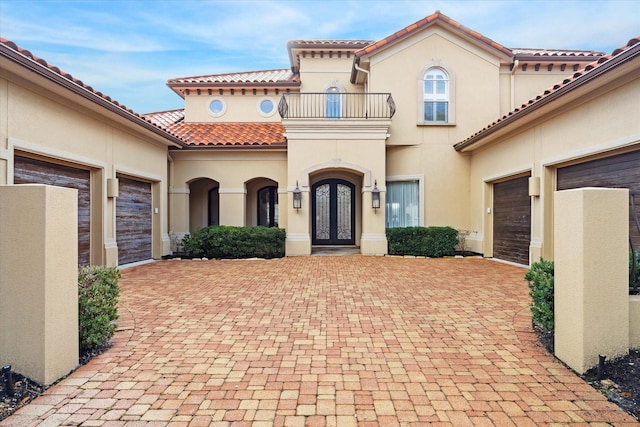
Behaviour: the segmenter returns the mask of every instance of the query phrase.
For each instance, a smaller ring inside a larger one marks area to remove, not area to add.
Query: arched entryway
[[[189,231],[192,232],[199,228],[214,225],[219,225],[219,182],[208,178],[200,178],[189,182]]]
[[[356,227],[356,189],[354,184],[346,180],[337,178],[322,179],[311,186],[312,230],[312,245],[355,245]]]

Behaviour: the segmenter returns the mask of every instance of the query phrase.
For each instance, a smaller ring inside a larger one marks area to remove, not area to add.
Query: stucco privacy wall
[[[0,186],[0,269],[0,363],[13,366],[15,370],[43,384],[50,384],[75,368],[78,363],[77,225],[77,190],[43,185],[19,185],[15,186]]]
[[[557,108],[545,110],[522,118],[518,127],[471,153],[471,195],[470,199],[471,227],[484,232],[483,253],[487,256],[492,256],[491,217],[486,212],[491,206],[492,182],[526,172],[541,180],[541,197],[532,197],[532,234],[530,252],[532,262],[540,258],[553,259],[553,193],[556,188],[556,171],[559,167],[600,157],[605,157],[620,152],[640,149],[640,122],[630,111],[640,110],[640,61],[635,61],[610,72],[607,76],[575,90],[561,98]]]
[[[13,184],[13,159],[15,155],[34,156],[48,162],[64,164],[91,171],[91,264],[116,265],[118,257],[115,224],[115,199],[106,197],[106,179],[127,176],[152,183],[153,206],[158,208],[158,214],[153,215],[153,232],[152,255],[157,258],[169,252],[166,186],[167,169],[166,164],[167,142],[142,130],[136,131],[135,127],[124,119],[93,104],[38,76],[33,76],[19,69],[13,72],[4,58],[0,63],[0,103],[2,110],[2,119],[0,149],[1,164],[0,184]]]
[[[555,337],[555,355],[580,374],[597,365],[599,354],[612,359],[627,355],[629,348],[628,255],[629,228],[628,223],[628,208],[629,191],[625,189],[582,188],[555,192],[554,200],[556,208],[554,218],[555,238],[555,295],[554,299]]]

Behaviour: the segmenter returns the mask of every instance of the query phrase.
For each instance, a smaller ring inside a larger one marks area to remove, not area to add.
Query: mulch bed
[[[40,384],[16,372],[12,372],[13,386],[13,394],[10,396],[5,377],[0,372],[0,422],[11,415],[16,411],[29,403],[44,392],[48,387]],[[102,353],[110,347],[109,345],[81,352],[79,359],[79,367],[85,364],[94,357]]]
[[[604,369],[602,373],[602,380],[598,380],[598,367],[591,369],[580,377],[594,388],[600,391],[611,401],[629,413],[640,421],[640,349],[630,350],[627,356],[612,361],[607,360],[604,365]],[[554,355],[554,336],[553,331],[549,331],[537,325],[533,325],[540,342],[550,354]]]

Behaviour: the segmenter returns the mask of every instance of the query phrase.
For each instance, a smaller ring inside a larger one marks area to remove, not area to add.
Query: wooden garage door
[[[529,265],[529,248],[531,237],[531,202],[528,193],[528,176],[497,183],[493,185],[493,257],[499,259],[526,265]]]
[[[640,190],[640,151],[635,151],[565,167],[557,169],[557,190],[563,190],[584,187],[596,187],[627,188],[631,190]],[[635,246],[640,245],[640,235],[630,213],[630,232]],[[640,214],[640,206],[636,206],[639,216]]]
[[[14,156],[14,184],[21,184],[35,183],[63,187],[78,189],[78,265],[83,266],[90,264],[90,171],[56,164],[24,157]]]
[[[119,176],[119,196],[116,200],[116,238],[118,250],[119,265],[145,260],[152,258],[152,207],[151,184]]]

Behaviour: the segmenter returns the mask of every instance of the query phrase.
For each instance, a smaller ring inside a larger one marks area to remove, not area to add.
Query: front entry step
[[[360,254],[360,249],[358,246],[344,245],[337,245],[335,246],[325,245],[312,246],[311,256],[351,256]]]

